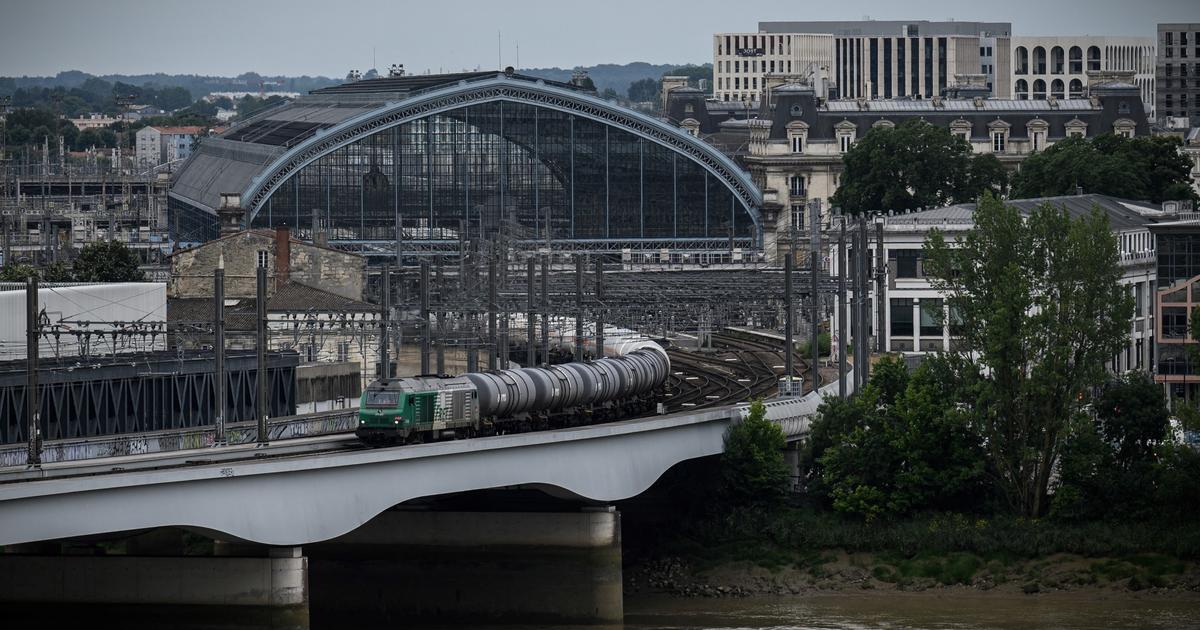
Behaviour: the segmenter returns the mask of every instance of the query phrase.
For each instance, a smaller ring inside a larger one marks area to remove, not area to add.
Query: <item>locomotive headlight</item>
[[[394,424],[398,424],[399,422],[398,420],[394,420]]]

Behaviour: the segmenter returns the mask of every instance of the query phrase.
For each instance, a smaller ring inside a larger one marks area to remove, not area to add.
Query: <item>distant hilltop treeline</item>
[[[657,81],[664,75],[682,68],[706,68],[711,75],[711,64],[696,65],[690,64],[652,64],[644,62],[633,62],[626,64],[604,64],[582,67],[588,74],[599,92],[610,89],[621,95],[628,95],[630,86],[636,82],[647,79]],[[552,68],[524,68],[519,71],[523,74],[559,81],[568,81],[574,69]]]
[[[256,92],[260,91],[304,92],[341,83],[343,79],[320,76],[266,76],[251,72],[244,73],[234,77],[211,76],[188,74],[168,74],[162,73],[127,75],[121,74],[95,75],[76,70],[69,70],[50,76],[0,77],[0,96],[10,95],[18,89],[43,88],[68,90],[81,87],[90,80],[99,79],[114,85],[118,83],[142,87],[151,86],[160,88],[171,87],[185,88],[195,99],[214,92]]]
[[[20,89],[59,88],[66,90],[83,87],[90,80],[99,79],[108,83],[157,88],[177,87],[186,89],[194,100],[214,92],[305,92],[345,82],[345,78],[334,78],[322,76],[270,76],[249,72],[230,77],[184,74],[119,74],[97,75],[70,69],[51,76],[0,77],[0,96],[10,96]],[[695,66],[687,64],[652,64],[644,62],[634,62],[626,64],[603,64],[581,67],[590,77],[599,91],[611,90],[625,96],[633,83],[647,79],[656,81],[666,74],[681,68],[711,68],[710,64]],[[560,81],[569,80],[574,68],[521,68],[520,73]],[[371,79],[384,71],[366,71],[363,76]]]

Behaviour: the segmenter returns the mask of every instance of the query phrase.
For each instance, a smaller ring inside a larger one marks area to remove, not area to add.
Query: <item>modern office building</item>
[[[394,257],[398,247],[423,252],[459,252],[464,242],[502,232],[510,246],[575,251],[667,250],[728,252],[761,244],[761,195],[743,169],[716,148],[672,125],[595,97],[582,87],[503,71],[377,78],[322,89],[257,115],[204,142],[174,176],[168,198],[171,230],[175,241],[196,242],[214,239],[218,231],[217,211],[222,193],[239,193],[247,228],[290,226],[302,240],[312,241],[311,225],[324,225],[331,245],[361,252],[373,258]]]
[[[1155,379],[1166,387],[1170,397],[1194,401],[1200,394],[1200,368],[1197,361],[1196,349],[1200,346],[1191,334],[1191,323],[1200,302],[1200,218],[1187,204],[1178,204],[1178,220],[1159,223],[1151,227],[1156,243],[1156,288],[1153,304],[1157,316],[1157,324],[1153,328],[1157,344],[1155,367]]]
[[[1155,80],[1155,43],[1153,38],[1093,36],[1047,36],[1031,37],[1020,36],[1011,38],[1011,99],[1079,98],[1085,93],[1089,73],[1134,72],[1133,81],[1138,86],[1147,111],[1153,119]]]
[[[903,21],[819,21],[815,22],[760,22],[757,33],[719,33],[714,36],[714,95],[719,101],[759,101],[768,76],[776,75],[786,82],[803,81],[815,84],[814,77],[825,77],[832,89],[829,95],[844,98],[929,98],[943,94],[959,75],[985,75],[984,84],[997,95],[1008,95],[1010,23]]]
[[[842,157],[856,141],[877,128],[892,127],[914,119],[943,127],[967,141],[975,152],[992,154],[1014,171],[1024,159],[1067,137],[1090,137],[1114,133],[1131,137],[1149,135],[1150,127],[1137,86],[1131,82],[1132,73],[1116,74],[1104,80],[1091,83],[1081,98],[1003,99],[985,97],[985,86],[951,86],[947,89],[960,97],[917,100],[821,100],[812,86],[803,83],[767,84],[766,98],[751,109],[730,108],[726,102],[708,102],[698,89],[677,87],[668,92],[666,115],[671,122],[720,148],[744,164],[764,196],[764,248],[769,259],[778,259],[786,249],[787,238],[792,225],[804,231],[809,200],[822,199],[828,222],[828,200],[837,188],[843,168]]]
[[[1155,74],[1156,86],[1156,116],[1170,127],[1197,126],[1185,119],[1200,119],[1200,23],[1159,23],[1157,29],[1158,54]]]

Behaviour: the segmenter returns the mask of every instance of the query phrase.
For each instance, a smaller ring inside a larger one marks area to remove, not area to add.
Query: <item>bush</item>
[[[791,478],[782,455],[787,441],[779,426],[765,418],[765,407],[760,399],[751,403],[748,418],[728,428],[724,439],[725,447],[722,457],[722,494],[731,505],[751,505],[774,506],[785,496]]]

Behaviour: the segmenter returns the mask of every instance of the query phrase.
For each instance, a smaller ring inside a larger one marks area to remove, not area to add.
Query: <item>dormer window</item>
[[[793,121],[787,125],[787,137],[791,153],[800,154],[806,152],[808,125],[802,121]]]
[[[1122,118],[1114,122],[1113,127],[1115,134],[1126,138],[1133,138],[1135,134],[1136,124],[1132,119]]]
[[[950,123],[951,133],[969,143],[972,129],[972,125],[970,122],[960,118]]]
[[[840,153],[847,153],[854,143],[856,136],[856,125],[848,120],[844,120],[834,125]]]
[[[1030,150],[1034,152],[1046,149],[1049,124],[1043,119],[1035,118],[1027,123],[1027,134],[1030,140]]]
[[[1011,126],[1009,123],[997,119],[988,123],[989,133],[991,140],[993,153],[1006,153],[1008,146],[1009,133]]]
[[[1065,124],[1066,133],[1066,137],[1071,138],[1082,138],[1086,137],[1087,123],[1075,118]]]

